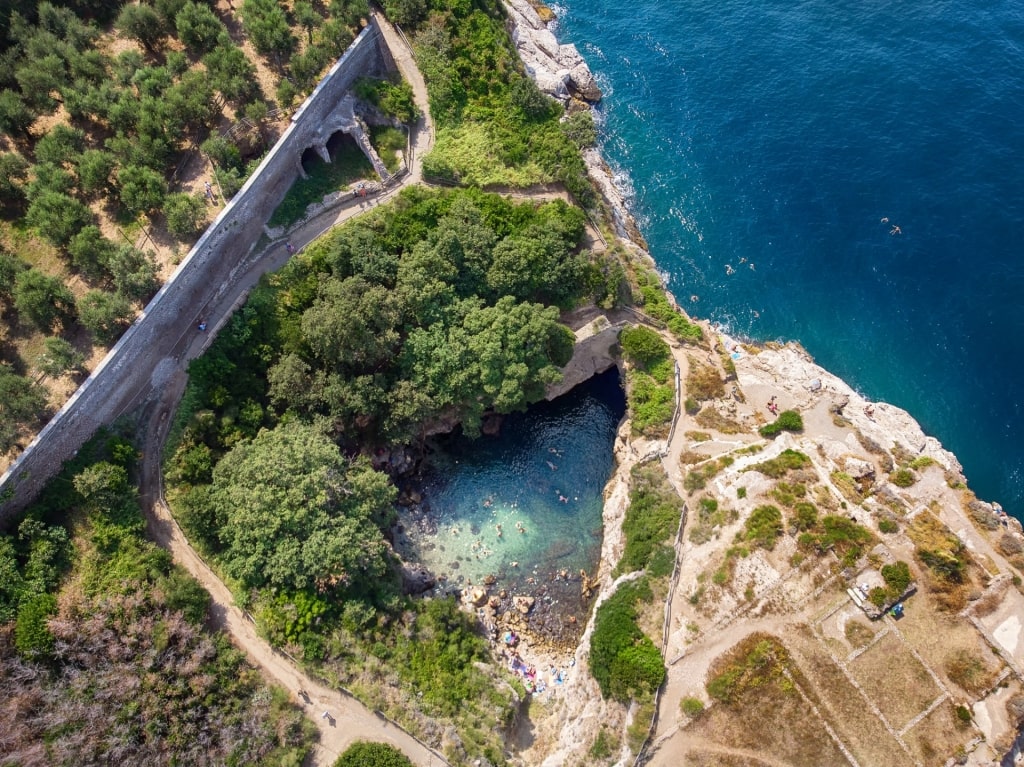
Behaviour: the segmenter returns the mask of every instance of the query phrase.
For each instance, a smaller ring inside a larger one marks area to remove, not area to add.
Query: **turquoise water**
[[[1020,516],[1024,513],[1024,325],[1020,299],[1024,288],[1024,139],[1024,3],[996,0],[973,4],[914,0],[897,4],[848,0],[619,2],[561,0],[556,35],[577,45],[607,93],[600,112],[605,155],[632,193],[631,206],[672,291],[698,314],[755,339],[798,339],[818,361],[869,397],[901,405],[960,458],[973,490]]]
[[[612,472],[614,436],[626,406],[616,370],[611,370],[550,403],[541,403],[504,419],[499,436],[470,439],[458,434],[438,439],[419,488],[425,500],[419,509],[404,509],[399,520],[409,535],[398,540],[399,551],[422,562],[454,588],[483,583],[487,575],[496,578],[495,585],[512,593],[536,594],[540,585],[546,586],[544,594],[559,602],[566,614],[584,615],[578,574],[581,569],[593,574],[599,558],[602,535],[602,491]]]

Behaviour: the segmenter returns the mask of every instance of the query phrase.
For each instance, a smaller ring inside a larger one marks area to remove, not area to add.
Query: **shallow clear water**
[[[575,42],[607,92],[600,110],[605,154],[633,191],[632,206],[654,256],[680,300],[697,294],[692,311],[757,339],[798,339],[818,361],[869,397],[903,406],[961,459],[973,490],[1020,516],[1024,511],[1024,312],[1024,182],[1024,3],[1003,0],[971,4],[917,0],[896,4],[845,0],[620,2],[560,0],[557,34],[563,42]]]
[[[397,542],[400,552],[417,558],[453,587],[482,583],[489,574],[511,593],[536,593],[538,584],[547,584],[546,594],[560,601],[567,613],[581,615],[579,570],[593,574],[599,557],[602,538],[602,491],[612,472],[614,436],[626,403],[614,368],[550,403],[536,404],[526,413],[510,414],[503,422],[499,436],[469,439],[459,434],[439,439],[420,487],[424,500],[418,515],[416,508],[401,510],[400,521],[407,534]],[[571,576],[569,581],[557,576],[562,570]]]

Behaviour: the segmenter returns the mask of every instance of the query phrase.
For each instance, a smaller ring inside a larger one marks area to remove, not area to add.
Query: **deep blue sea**
[[[962,460],[972,490],[1024,516],[1024,74],[1024,4],[1017,0],[877,2],[873,0],[668,0],[625,3],[609,0],[558,0],[556,35],[577,45],[607,94],[599,110],[605,155],[630,190],[634,213],[673,292],[696,315],[722,322],[734,332],[758,339],[799,340],[818,362],[867,396],[900,405]]]

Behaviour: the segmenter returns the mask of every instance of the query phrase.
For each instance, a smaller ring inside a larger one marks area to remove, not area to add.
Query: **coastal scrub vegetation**
[[[591,207],[597,202],[580,152],[581,142],[592,142],[597,134],[586,129],[586,117],[560,122],[564,107],[541,92],[527,75],[505,28],[505,13],[496,0],[456,3],[439,0],[393,0],[384,4],[389,17],[403,26],[412,39],[417,62],[426,82],[431,111],[436,124],[436,144],[423,163],[424,176],[442,182],[480,186],[503,185],[522,187],[559,180],[582,206]]]
[[[6,703],[0,716],[7,758],[27,765],[43,757],[55,763],[126,762],[140,764],[210,764],[299,765],[308,753],[314,728],[279,689],[268,687],[224,636],[204,630],[209,596],[199,584],[172,563],[170,555],[143,539],[144,523],[135,489],[128,479],[137,454],[126,440],[104,433],[85,446],[20,519],[14,532],[0,537],[0,683]]]
[[[866,528],[847,517],[829,514],[821,518],[797,537],[798,546],[805,551],[813,551],[820,555],[832,549],[840,559],[844,567],[853,565],[861,558],[866,548],[875,541],[874,535]]]
[[[789,471],[798,471],[812,465],[811,459],[804,453],[790,449],[786,449],[777,456],[750,466],[746,471],[756,471],[770,478],[779,479],[785,476]]]
[[[940,606],[951,611],[961,610],[966,603],[967,594],[972,582],[970,567],[973,561],[964,543],[955,535],[930,511],[925,510],[916,515],[906,529],[907,536],[915,543],[915,556],[925,568],[925,580]]]
[[[679,497],[669,483],[659,462],[650,462],[634,466],[631,472],[630,501],[622,527],[625,543],[623,554],[614,571],[615,575],[648,568],[649,575],[656,578],[670,573],[674,555],[671,541],[681,520],[683,511]],[[669,561],[669,573],[649,569],[654,561]],[[667,556],[656,556],[662,549],[668,549]]]
[[[696,512],[695,516],[691,516],[688,537],[690,541],[697,545],[705,543],[717,536],[719,529],[736,520],[738,515],[735,509],[722,507],[717,499],[705,495],[699,499],[694,510]]]
[[[755,508],[745,522],[742,539],[755,544],[765,549],[771,550],[774,546],[777,539],[783,532],[782,515],[780,511],[776,506],[768,504]]]
[[[625,357],[632,365],[627,374],[627,391],[632,429],[635,434],[652,437],[665,436],[674,413],[675,404],[674,363],[669,346],[658,332],[642,326],[633,326],[623,330],[619,338]]]
[[[642,309],[647,315],[664,324],[677,340],[690,344],[701,345],[705,340],[700,326],[689,321],[679,309],[670,302],[657,274],[652,271],[642,271],[637,274],[637,282]]]
[[[767,438],[773,438],[783,431],[796,432],[800,432],[804,429],[803,422],[801,414],[794,410],[785,410],[780,413],[774,422],[762,426],[759,430],[761,436]]]
[[[334,763],[334,767],[413,767],[413,763],[400,751],[389,744],[376,742],[364,742],[355,743],[347,748]]]
[[[650,638],[641,631],[637,624],[638,612],[641,604],[654,599],[649,581],[644,577],[637,580],[622,584],[598,609],[590,642],[590,659],[591,671],[605,698],[611,697],[626,703],[633,699],[648,700],[662,683],[666,673],[662,654]]]

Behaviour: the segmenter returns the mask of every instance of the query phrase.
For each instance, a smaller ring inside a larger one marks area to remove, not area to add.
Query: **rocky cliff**
[[[629,506],[630,469],[638,462],[657,459],[679,493],[684,525],[677,558],[678,580],[651,615],[651,626],[668,609],[664,647],[668,673],[645,754],[647,764],[778,764],[925,765],[1006,763],[1024,717],[1024,536],[1019,522],[971,493],[958,460],[901,408],[867,399],[814,362],[798,344],[749,344],[704,324],[706,345],[673,348],[685,391],[698,408],[682,414],[670,442],[637,440],[624,423],[616,448],[618,469],[606,488],[599,603],[632,574],[611,578],[623,549],[622,521]],[[521,756],[521,764],[630,764],[629,726],[639,709],[604,700],[587,672],[592,618],[575,657],[578,672],[559,698],[531,714],[533,743]],[[518,49],[541,89],[564,101],[593,81],[525,0],[507,3]],[[622,248],[634,258],[653,265],[610,169],[595,150],[584,154]],[[615,356],[608,328],[585,330],[566,376],[565,388]],[[597,748],[598,740],[611,732],[611,748]]]

